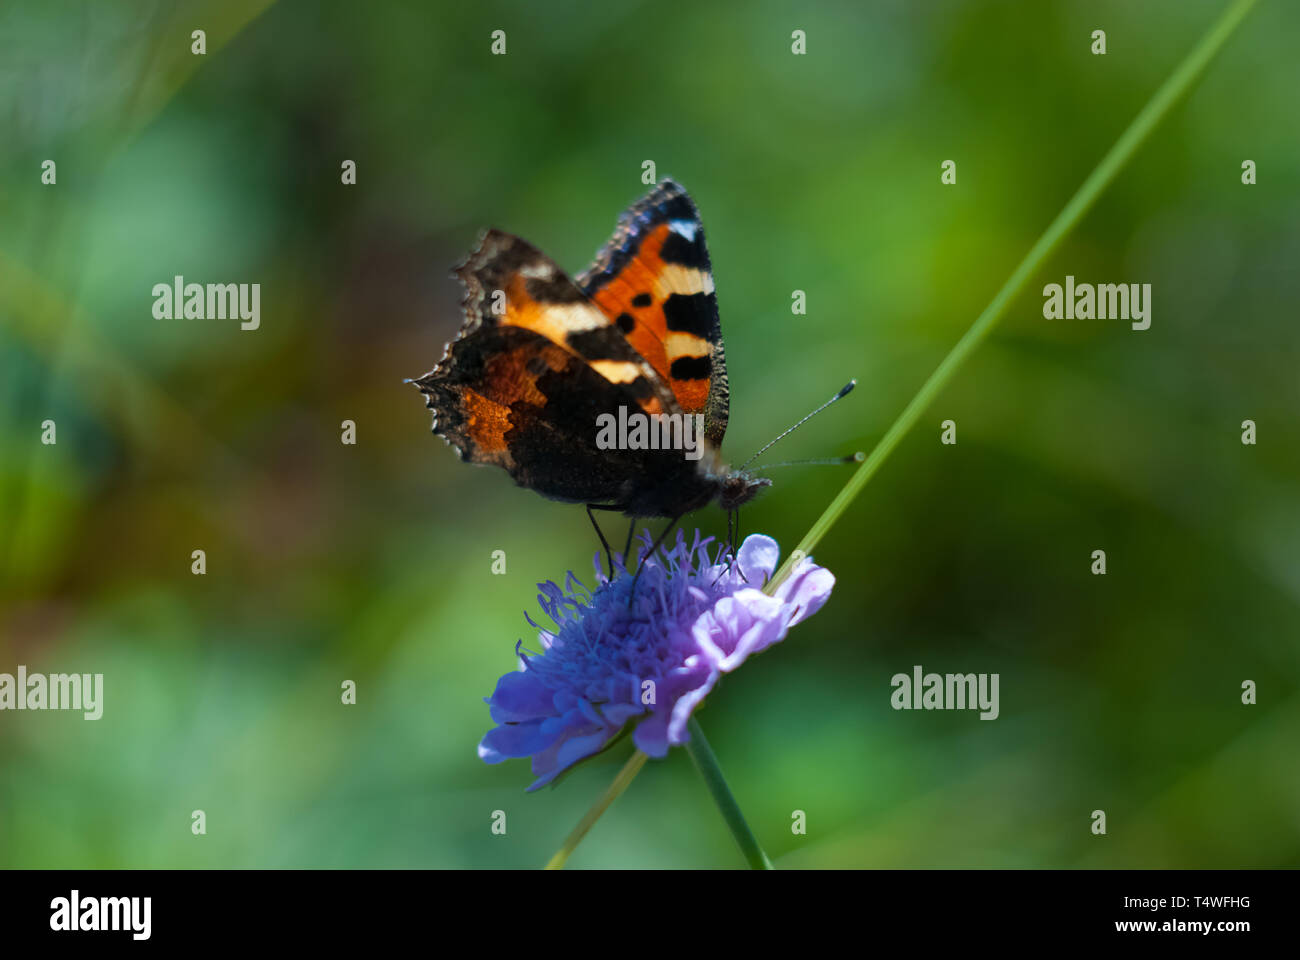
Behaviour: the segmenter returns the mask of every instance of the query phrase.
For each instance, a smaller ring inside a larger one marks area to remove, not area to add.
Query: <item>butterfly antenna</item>
[[[853,454],[841,457],[823,458],[787,461],[764,465],[756,469],[756,473],[773,469],[793,466],[810,465],[842,465],[854,463],[862,463],[865,459],[865,452],[859,451]]]
[[[840,390],[837,394],[770,441],[746,461],[739,469],[742,470],[757,459],[772,446],[837,401],[841,399],[852,391],[856,385],[857,379],[853,379]]]

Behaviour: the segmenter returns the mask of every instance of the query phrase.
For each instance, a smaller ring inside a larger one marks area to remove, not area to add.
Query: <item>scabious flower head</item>
[[[779,547],[770,536],[750,535],[731,559],[696,532],[689,547],[680,530],[675,545],[644,559],[636,585],[617,554],[615,580],[604,576],[599,552],[595,559],[597,588],[590,592],[569,572],[563,589],[552,581],[539,584],[539,601],[556,628],[539,630],[540,653],[522,650],[522,640],[516,647],[520,668],[501,677],[488,703],[495,724],[479,745],[479,756],[489,764],[511,758],[532,757],[533,790],[545,785],[571,766],[603,749],[632,721],[635,746],[652,757],[664,757],[669,748],[689,741],[688,718],[723,674],[735,669],[748,657],[782,640],[791,626],[821,609],[834,584],[833,574],[804,557],[770,597],[761,590],[777,566]],[[646,532],[642,554],[651,545]]]

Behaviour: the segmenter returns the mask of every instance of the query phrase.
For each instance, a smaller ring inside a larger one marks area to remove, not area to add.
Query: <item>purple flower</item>
[[[556,625],[554,630],[538,628],[542,653],[521,652],[522,641],[515,646],[521,668],[501,677],[488,703],[495,724],[478,746],[479,757],[488,763],[531,756],[536,790],[576,763],[602,750],[633,720],[635,746],[652,757],[664,757],[670,747],[688,742],[687,719],[724,673],[734,670],[748,657],[784,639],[789,627],[821,609],[834,584],[833,574],[804,557],[771,597],[760,590],[776,569],[780,548],[769,536],[751,535],[741,546],[732,564],[697,531],[689,548],[680,530],[675,545],[644,561],[635,589],[619,555],[614,558],[619,574],[611,582],[604,576],[599,552],[595,561],[597,588],[591,593],[569,572],[564,589],[550,581],[540,584],[539,602]],[[642,552],[650,546],[647,532]]]

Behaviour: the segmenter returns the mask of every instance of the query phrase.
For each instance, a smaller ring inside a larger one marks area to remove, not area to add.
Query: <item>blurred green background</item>
[[[534,796],[525,760],[487,768],[474,751],[490,722],[482,699],[513,663],[539,579],[589,575],[596,542],[582,511],[515,488],[504,472],[458,464],[407,378],[427,371],[459,325],[459,289],[447,274],[487,225],[522,234],[576,274],[640,194],[642,161],[683,182],[701,207],[715,268],[733,391],[728,453],[737,462],[855,375],[859,391],[782,444],[781,459],[869,450],[1141,106],[1225,6],[1221,0],[821,4],[363,4],[335,3],[13,3],[0,17],[0,671],[103,672],[105,715],[0,712],[0,865],[11,867],[529,867],[544,864],[628,756],[628,741]],[[1300,262],[1300,5],[1266,1],[1058,252],[815,553],[840,579],[830,604],[779,647],[725,679],[699,716],[754,830],[779,866],[1215,867],[1300,865],[1300,419],[1298,409]],[[734,844],[684,751],[648,766],[573,856],[572,867],[740,866]],[[891,710],[889,678],[912,669],[1001,674],[1001,717]],[[1138,334],[1123,321],[1043,320],[1041,287],[1070,273],[1081,281],[1152,283],[1152,329]],[[849,476],[846,468],[790,469],[741,519],[791,549]],[[219,320],[154,320],[151,287],[178,274],[198,282],[260,282],[261,330]],[[726,519],[713,508],[691,524],[721,534]],[[1258,163],[1258,186],[1240,184],[1241,160]],[[1092,810],[1107,811],[1108,836],[1090,834]],[[191,30],[207,30],[207,55],[190,54]],[[1258,422],[1258,446],[1239,442],[1245,418]],[[1096,548],[1108,551],[1108,575],[1088,572]],[[340,705],[342,680],[357,681],[358,704]],[[958,422],[957,446],[938,443],[946,418]],[[807,55],[791,55],[791,30],[807,31]],[[340,444],[341,420],[356,420],[357,445]],[[807,811],[808,836],[790,834],[794,809]],[[794,289],[807,291],[808,315],[790,315]],[[342,160],[357,162],[358,185],[340,184]],[[1258,682],[1259,705],[1240,704],[1245,679]],[[57,421],[57,446],[39,443],[44,419]],[[507,31],[507,55],[489,54],[494,29]],[[190,834],[193,809],[207,812],[207,836]],[[40,184],[43,160],[57,161],[57,186]],[[191,575],[191,550],[202,548],[209,572]],[[946,159],[957,161],[957,185],[939,184]],[[489,832],[495,809],[507,811],[507,835]],[[496,549],[507,551],[507,575],[490,573]],[[1088,52],[1100,27],[1109,53]]]

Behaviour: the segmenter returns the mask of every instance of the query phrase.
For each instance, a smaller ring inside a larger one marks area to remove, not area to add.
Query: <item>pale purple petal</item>
[[[835,582],[835,577],[829,570],[816,566],[809,558],[804,558],[795,568],[791,576],[775,590],[775,595],[795,609],[788,624],[793,625],[817,612],[829,597]]]
[[[774,539],[760,534],[755,534],[746,539],[737,552],[736,563],[747,582],[751,585],[761,587],[776,569],[780,548]]]

